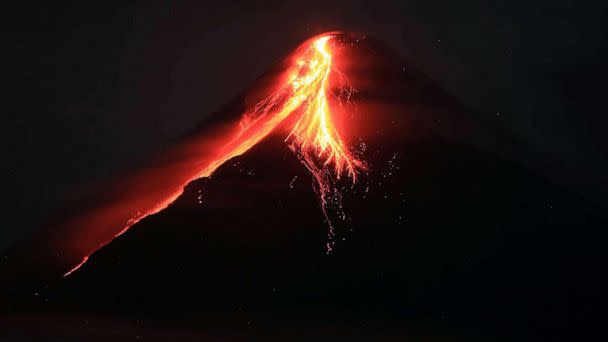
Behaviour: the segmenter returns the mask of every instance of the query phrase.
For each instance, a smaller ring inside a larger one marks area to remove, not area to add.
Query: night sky
[[[604,84],[607,74],[606,22],[608,5],[601,1],[456,1],[372,1],[196,1],[82,2],[41,6],[26,5],[5,9],[8,38],[4,43],[9,55],[8,104],[3,112],[5,196],[11,202],[4,212],[4,228],[0,230],[0,248],[38,229],[76,190],[137,164],[177,140],[242,90],[306,38],[321,32],[336,29],[365,32],[386,42],[403,56],[404,65],[424,72],[486,119],[495,121],[528,146],[535,158],[520,156],[521,162],[571,191],[605,206],[608,168]]]

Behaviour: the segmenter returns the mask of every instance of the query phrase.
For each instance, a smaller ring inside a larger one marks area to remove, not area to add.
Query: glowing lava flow
[[[337,180],[345,173],[355,182],[358,171],[364,167],[363,163],[354,158],[343,142],[333,121],[328,101],[328,95],[330,91],[329,78],[332,71],[332,53],[327,43],[334,35],[326,35],[314,40],[290,69],[288,81],[269,97],[261,101],[250,111],[245,113],[239,124],[239,128],[230,140],[224,144],[212,157],[197,170],[193,170],[193,176],[189,179],[176,191],[145,212],[139,212],[128,221],[125,226],[114,238],[122,234],[141,219],[165,209],[182,194],[184,186],[196,179],[209,176],[220,166],[228,160],[244,153],[274,130],[277,126],[293,113],[299,115],[286,139],[292,150],[298,154],[304,164],[316,179],[322,208],[330,228],[330,236],[333,235],[333,229],[326,211],[326,196],[332,189],[332,174]],[[64,275],[69,275],[86,262],[88,256],[79,264]]]

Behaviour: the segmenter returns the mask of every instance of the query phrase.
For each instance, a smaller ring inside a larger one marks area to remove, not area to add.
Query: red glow
[[[88,261],[89,257],[90,256],[85,256],[81,261],[80,263],[79,263],[64,274],[64,277],[66,277],[68,276],[75,271],[79,269],[82,265]]]
[[[220,137],[213,143],[214,148],[205,147],[200,149],[210,153],[194,162],[189,159],[185,165],[190,167],[187,174],[167,185],[171,190],[164,189],[154,196],[162,196],[158,201],[140,201],[130,198],[129,208],[136,209],[118,232],[113,234],[113,238],[122,234],[139,221],[166,208],[182,194],[184,186],[196,179],[210,176],[217,168],[230,159],[244,153],[277,128],[287,117],[292,117],[294,123],[285,140],[298,155],[316,180],[322,207],[330,227],[330,234],[334,233],[325,211],[326,197],[332,186],[332,177],[338,179],[345,174],[355,182],[359,170],[365,166],[351,154],[340,136],[338,128],[333,120],[328,100],[331,94],[330,75],[334,70],[330,42],[334,36],[329,34],[310,41],[304,51],[296,56],[294,65],[289,68],[287,78],[272,95],[261,101],[251,110],[243,114],[238,126],[231,134]],[[113,214],[111,207],[108,212],[96,213],[97,217],[113,222],[124,213],[126,209],[115,209],[119,214]],[[85,263],[89,257],[87,255],[80,263],[63,276],[69,275]],[[98,249],[110,242],[106,240]]]

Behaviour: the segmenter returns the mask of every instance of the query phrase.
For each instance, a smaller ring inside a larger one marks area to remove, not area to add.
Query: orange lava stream
[[[293,113],[300,114],[286,140],[297,154],[316,180],[322,208],[333,236],[333,229],[325,209],[326,195],[331,189],[331,179],[332,171],[337,180],[345,173],[355,182],[358,170],[365,168],[363,163],[354,158],[342,140],[334,123],[328,102],[329,78],[332,68],[332,54],[327,42],[334,36],[326,35],[314,40],[290,70],[290,76],[286,83],[270,96],[260,102],[250,111],[244,114],[237,131],[232,138],[221,147],[206,165],[202,165],[181,188],[147,211],[136,213],[114,237],[118,237],[142,219],[165,209],[183,193],[183,187],[192,181],[204,177],[208,177],[225,162],[244,153],[273,131],[277,126]],[[80,267],[89,259],[87,255],[80,263],[66,273],[64,277],[69,275]],[[109,241],[98,247],[103,247]]]

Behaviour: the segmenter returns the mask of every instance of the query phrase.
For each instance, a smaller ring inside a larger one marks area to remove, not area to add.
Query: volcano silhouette
[[[247,151],[223,163],[213,174],[190,182],[179,197],[164,210],[144,218],[92,255],[84,266],[63,279],[64,272],[79,262],[86,250],[117,232],[95,231],[95,225],[50,229],[18,249],[6,272],[18,280],[9,286],[8,309],[46,312],[171,317],[189,316],[183,321],[203,325],[217,317],[246,329],[252,322],[265,322],[272,330],[281,324],[267,323],[277,318],[343,324],[361,329],[378,321],[423,334],[505,337],[559,334],[592,325],[602,316],[597,314],[604,301],[601,289],[606,285],[606,274],[592,266],[603,260],[601,227],[608,226],[603,214],[591,205],[541,178],[511,158],[524,149],[509,135],[451,97],[427,77],[406,65],[379,41],[360,35],[341,34],[340,67],[355,90],[348,104],[350,141],[367,167],[354,184],[345,176],[334,183],[340,194],[339,208],[330,207],[324,217],[315,180],[286,143],[284,131],[276,130]],[[287,63],[281,63],[197,129],[183,143],[140,170],[107,185],[72,210],[80,213],[110,205],[123,196],[145,196],[187,166],[194,150],[185,148],[236,118],[275,81]],[[328,222],[334,227],[328,236]]]

